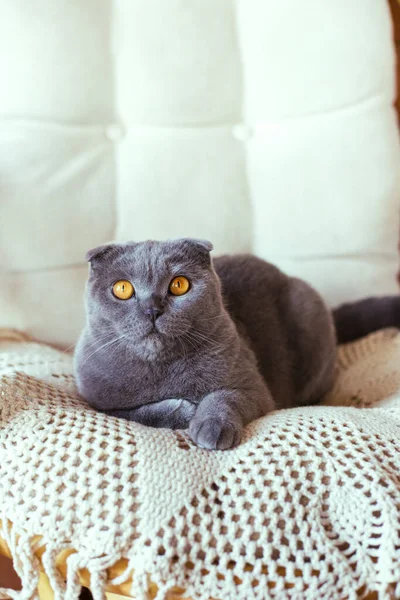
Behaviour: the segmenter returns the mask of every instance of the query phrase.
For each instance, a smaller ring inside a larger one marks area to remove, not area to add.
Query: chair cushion
[[[141,599],[151,590],[151,597],[164,598],[172,590],[200,600],[228,598],[265,600],[265,589],[271,598],[313,600],[320,597],[341,600],[369,591],[400,593],[400,486],[398,476],[400,468],[400,334],[392,329],[340,348],[337,383],[322,405],[274,412],[247,426],[242,443],[231,451],[211,452],[197,448],[183,431],[156,430],[94,412],[77,396],[71,369],[71,356],[40,344],[4,337],[0,343],[0,536],[12,555],[27,599],[36,587],[40,568],[44,569],[60,599],[78,600],[79,591],[78,573],[85,569],[96,600],[104,598],[105,581]],[[62,551],[62,577],[55,564]]]
[[[28,330],[38,339],[67,346],[75,342],[83,323],[82,293],[87,272],[84,256],[87,249],[110,240],[198,236],[213,240],[217,252],[252,251],[314,284],[331,304],[375,293],[396,293],[400,160],[396,115],[392,105],[395,92],[394,48],[388,3],[382,0],[308,0],[307,4],[290,0],[172,0],[166,1],[68,0],[38,0],[31,6],[24,0],[3,1],[0,25],[0,200],[0,269],[4,269],[0,291],[0,325]]]

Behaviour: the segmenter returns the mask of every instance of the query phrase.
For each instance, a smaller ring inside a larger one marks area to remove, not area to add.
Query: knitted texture
[[[141,600],[147,598],[151,581],[159,599],[165,599],[174,588],[197,600],[213,598],[242,600],[274,598],[303,600],[359,598],[374,590],[383,598],[400,598],[400,334],[389,329],[339,349],[336,386],[322,405],[275,412],[247,426],[241,446],[230,451],[211,452],[197,448],[183,431],[158,430],[106,416],[88,408],[75,392],[71,356],[4,331],[0,343],[0,536],[7,542],[23,584],[22,592],[2,590],[2,595],[27,600],[36,597],[39,563],[33,552],[45,545],[42,562],[58,600],[77,600],[79,593],[78,569],[89,570],[94,600],[103,600],[107,569],[123,556],[127,567],[114,584],[131,581],[131,594]],[[55,556],[68,547],[76,551],[67,558],[68,571],[66,583],[55,567]]]

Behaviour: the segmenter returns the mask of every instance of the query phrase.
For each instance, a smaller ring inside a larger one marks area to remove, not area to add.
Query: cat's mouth
[[[146,335],[151,337],[152,336],[161,334],[161,332],[157,326],[155,322],[152,326],[152,327],[148,333]]]
[[[153,328],[148,331],[135,343],[134,348],[135,352],[139,354],[143,359],[153,360],[157,358],[160,352],[162,352],[164,347],[164,343],[162,334],[157,328]]]
[[[160,328],[156,323],[153,323],[147,330],[144,334],[142,338],[143,341],[150,340],[154,340],[162,336],[163,333]]]
[[[156,329],[154,327],[154,329],[150,331],[150,332],[146,334],[145,339],[148,338],[154,338],[154,337],[159,335],[160,332]]]

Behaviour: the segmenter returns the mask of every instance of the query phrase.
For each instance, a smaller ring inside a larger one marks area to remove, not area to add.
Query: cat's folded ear
[[[90,263],[91,266],[94,266],[115,254],[122,247],[121,244],[109,243],[91,249],[86,253],[85,257],[86,261]]]
[[[186,255],[207,265],[211,265],[211,260],[210,253],[213,249],[212,243],[206,240],[197,239],[191,238],[185,238],[180,240],[177,240],[177,242]]]

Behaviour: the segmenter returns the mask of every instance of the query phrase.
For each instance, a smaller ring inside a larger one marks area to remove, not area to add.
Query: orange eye
[[[185,294],[189,291],[190,287],[190,283],[188,279],[183,276],[179,276],[174,278],[171,282],[169,287],[169,291],[174,295],[176,296],[180,296]]]
[[[125,280],[118,280],[113,286],[112,290],[115,297],[122,300],[128,300],[134,295],[135,291],[133,285],[129,281]]]

